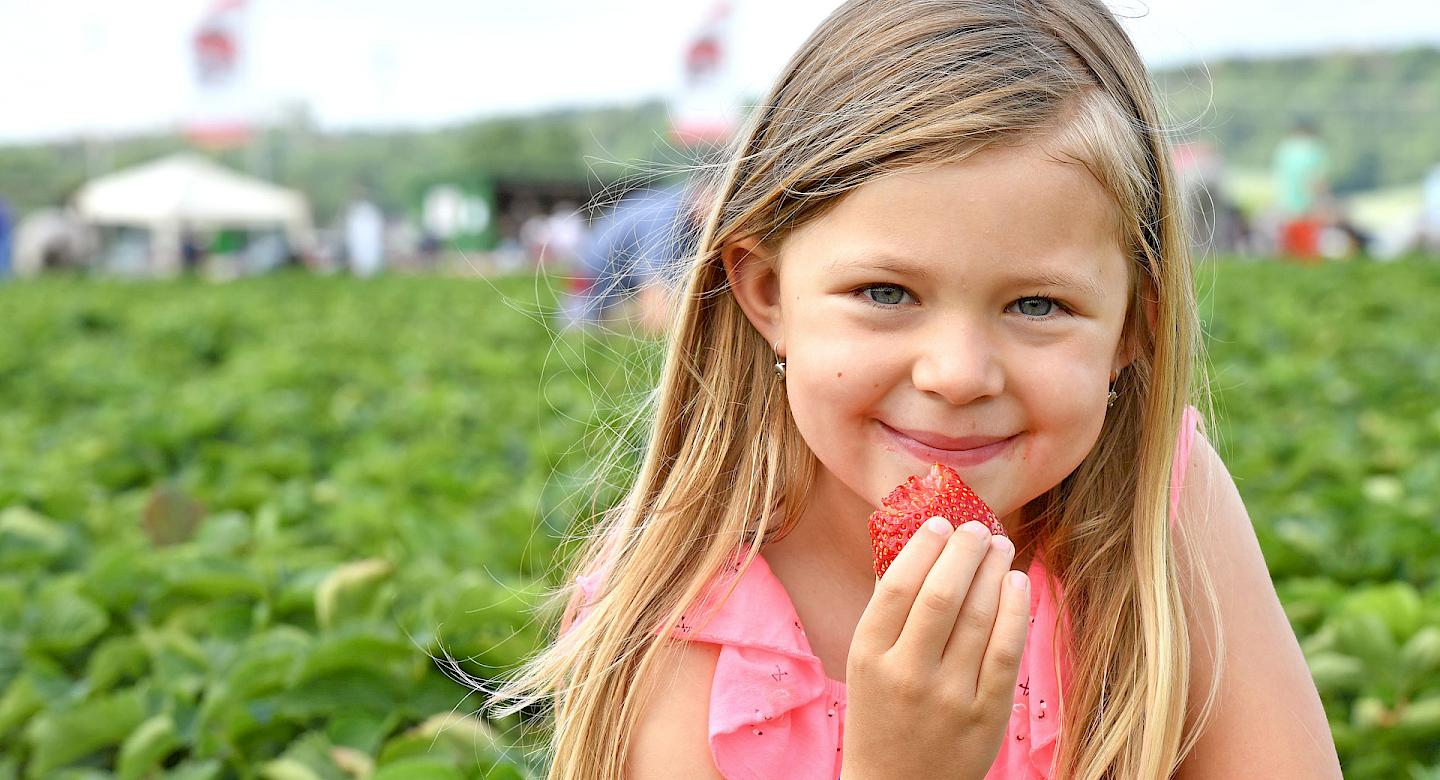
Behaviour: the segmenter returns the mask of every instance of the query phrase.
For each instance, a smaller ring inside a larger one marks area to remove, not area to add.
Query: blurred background
[[[538,778],[543,710],[494,721],[475,715],[485,696],[460,681],[495,681],[546,640],[550,627],[531,612],[591,518],[621,496],[640,433],[629,425],[654,381],[676,275],[706,199],[690,172],[715,161],[792,52],[837,2],[486,1],[152,0],[138,4],[0,1],[0,340],[0,778]],[[1440,13],[1429,0],[1277,2],[1112,2],[1150,68],[1162,100],[1196,253],[1215,417],[1211,432],[1243,492],[1282,600],[1312,668],[1349,778],[1440,778],[1440,349]]]

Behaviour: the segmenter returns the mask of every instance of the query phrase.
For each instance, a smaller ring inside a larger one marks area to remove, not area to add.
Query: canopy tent
[[[75,197],[75,209],[83,221],[99,226],[127,226],[151,230],[151,271],[163,273],[174,272],[179,268],[182,232],[228,228],[284,230],[293,246],[301,245],[311,229],[309,206],[301,193],[231,171],[199,155],[180,153],[95,179],[84,185]]]

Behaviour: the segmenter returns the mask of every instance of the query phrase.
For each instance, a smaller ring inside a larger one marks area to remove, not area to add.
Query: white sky
[[[550,107],[622,103],[672,93],[679,83],[679,52],[712,3],[708,0],[250,0],[250,95],[264,107],[303,100],[325,128],[431,125]],[[0,143],[171,127],[196,106],[188,38],[212,0],[0,0]],[[1143,56],[1153,65],[1223,56],[1420,43],[1440,45],[1440,4],[1435,0],[1192,0],[1108,0],[1123,17]],[[759,94],[794,49],[839,0],[732,0],[736,77],[747,95]]]

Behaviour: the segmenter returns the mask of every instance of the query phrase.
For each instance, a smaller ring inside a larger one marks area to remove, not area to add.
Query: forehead
[[[1124,289],[1129,278],[1116,202],[1084,166],[1037,144],[989,148],[961,161],[904,170],[878,178],[853,190],[823,215],[793,231],[780,249],[785,264],[797,259],[811,271],[824,275],[860,261],[878,268],[898,262],[922,275],[967,277],[1020,272],[1085,281],[1105,289]]]

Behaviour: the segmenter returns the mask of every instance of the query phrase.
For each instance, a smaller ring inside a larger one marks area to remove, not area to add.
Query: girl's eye
[[[871,285],[861,290],[871,302],[884,306],[895,306],[903,302],[907,294],[903,288],[892,285]]]
[[[1058,303],[1051,298],[1032,296],[1017,300],[1011,307],[1019,313],[1028,317],[1043,318],[1055,312],[1059,307]]]

